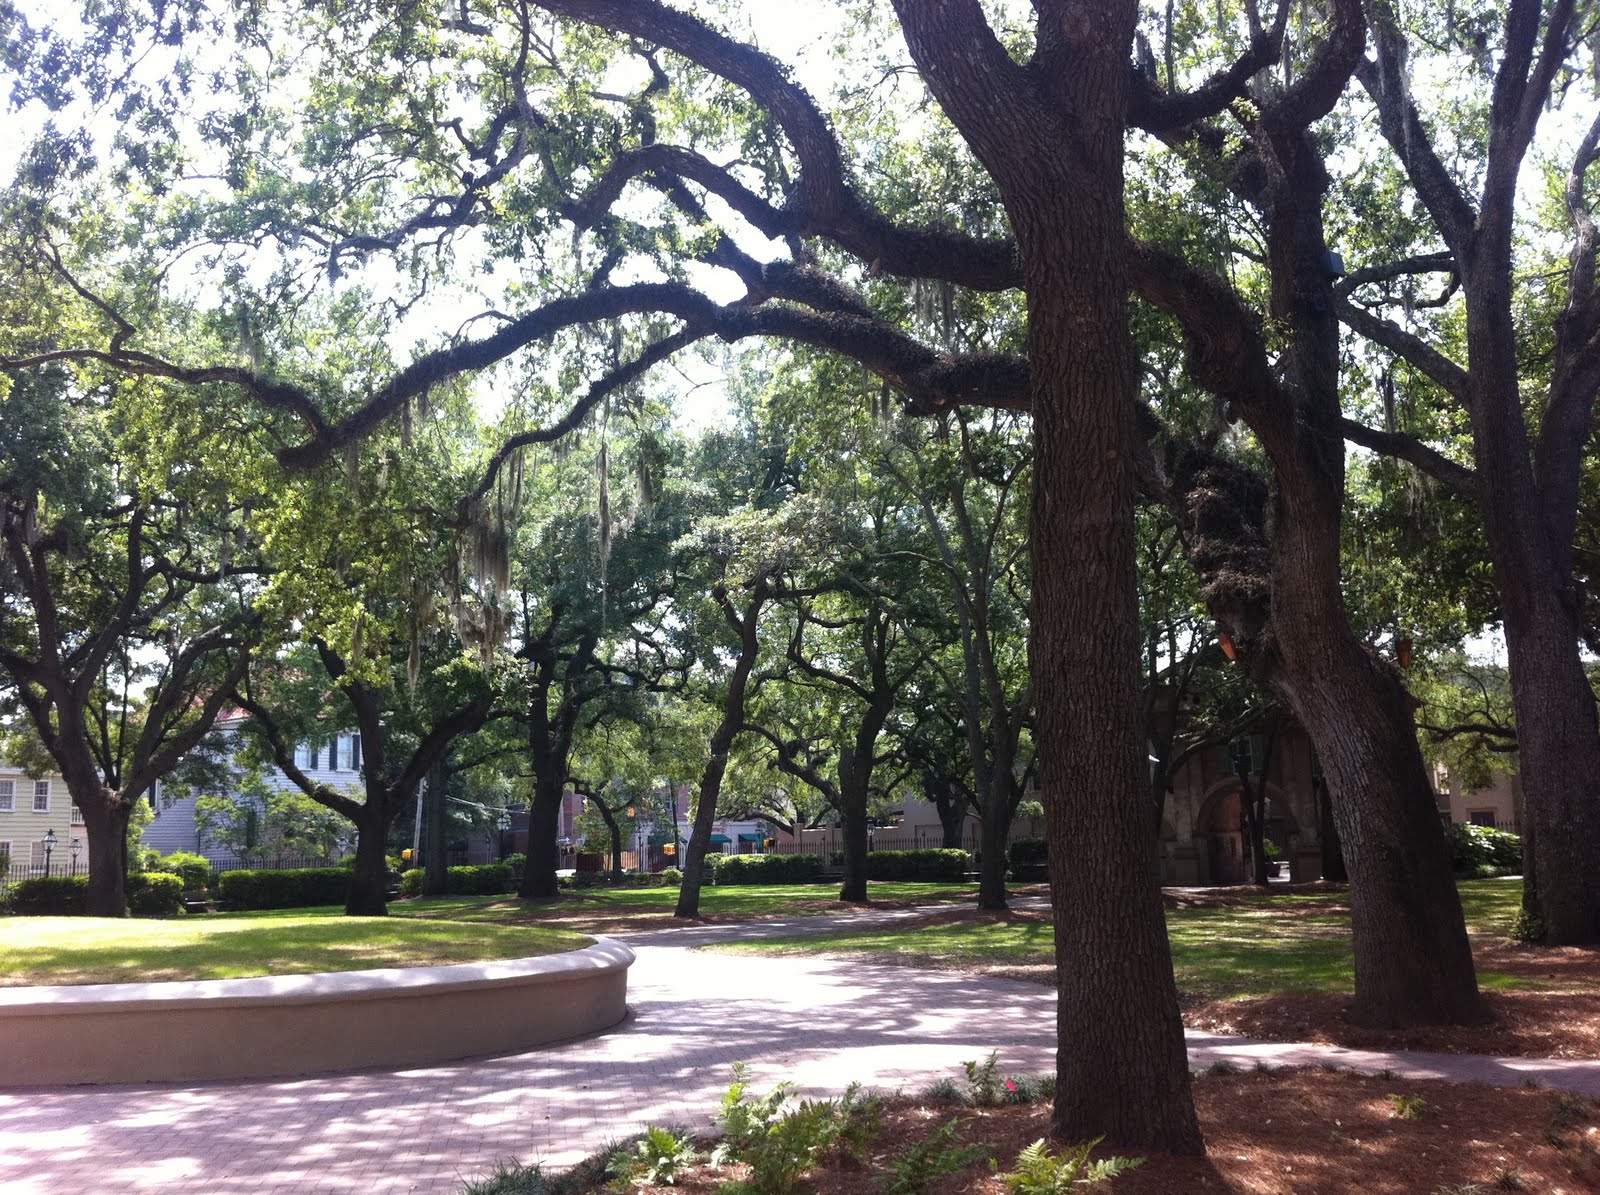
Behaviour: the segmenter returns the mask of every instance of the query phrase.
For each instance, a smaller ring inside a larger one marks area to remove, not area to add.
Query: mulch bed
[[[1208,1153],[1202,1158],[1150,1157],[1139,1167],[1099,1189],[1122,1195],[1181,1195],[1192,1191],[1254,1195],[1449,1195],[1469,1191],[1518,1190],[1552,1195],[1600,1190],[1600,1109],[1595,1102],[1548,1091],[1375,1078],[1313,1069],[1197,1076],[1194,1095]],[[1005,1195],[1004,1175],[1021,1149],[1048,1133],[1049,1104],[983,1109],[923,1105],[901,1098],[887,1102],[883,1132],[871,1148],[868,1166],[834,1164],[813,1172],[805,1184],[820,1195],[881,1195],[886,1163],[954,1117],[962,1120],[961,1138],[991,1147],[999,1170],[980,1163],[931,1183],[928,1195]],[[706,1195],[739,1174],[739,1167],[700,1170],[672,1187],[642,1188],[654,1195]],[[1424,1101],[1417,1119],[1400,1119],[1390,1093]]]

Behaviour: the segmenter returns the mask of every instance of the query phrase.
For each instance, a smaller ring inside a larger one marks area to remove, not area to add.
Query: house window
[[[15,811],[15,780],[0,780],[0,812],[9,813]]]
[[[84,825],[83,813],[77,805],[73,804],[70,811],[70,824],[73,826],[80,826]]]
[[[42,873],[45,868],[47,856],[46,845],[43,841],[35,841],[31,844],[30,865],[30,870],[36,873]]]
[[[330,742],[328,749],[327,764],[328,770],[333,771],[339,770],[339,736],[335,735]]]
[[[1474,825],[1490,828],[1496,828],[1496,815],[1494,809],[1483,809],[1469,812],[1469,822]]]
[[[33,794],[32,811],[36,813],[48,813],[50,809],[51,786],[48,780],[34,782]]]
[[[0,840],[0,878],[4,878],[9,870],[12,858],[13,844],[11,840]]]

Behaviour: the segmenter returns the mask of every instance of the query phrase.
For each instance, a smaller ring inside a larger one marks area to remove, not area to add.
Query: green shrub
[[[128,869],[130,873],[143,872],[147,870],[160,870],[162,855],[158,849],[141,845],[130,845],[128,852]]]
[[[180,875],[157,871],[130,874],[127,878],[126,893],[129,912],[136,915],[153,916],[177,915],[183,912],[182,898],[186,883]]]
[[[681,887],[684,872],[674,866],[665,869],[658,875],[662,885],[668,887]]]
[[[1048,856],[1048,843],[1044,837],[1030,837],[1016,840],[1009,846],[1008,857],[1012,865],[1033,865],[1046,863]]]
[[[915,849],[917,850],[873,851],[867,855],[867,873],[869,880],[927,882],[960,882],[965,876],[970,862],[968,852],[958,849]]]
[[[805,883],[820,880],[823,861],[816,855],[772,855],[715,855],[707,857],[713,870],[714,882],[720,885],[756,885]]]
[[[968,1122],[956,1117],[948,1121],[926,1138],[911,1145],[905,1152],[889,1161],[889,1175],[878,1178],[876,1182],[886,1195],[926,1195],[935,1180],[990,1158],[991,1150],[983,1145],[961,1145],[957,1136],[959,1129]]]
[[[85,915],[88,876],[31,877],[14,886],[7,895],[11,912],[20,915],[78,916]],[[182,912],[182,880],[176,875],[158,872],[128,874],[125,891],[129,913],[137,915],[171,915]]]
[[[511,871],[504,863],[482,865],[463,865],[447,868],[445,892],[449,895],[488,895],[505,894],[511,890]],[[401,873],[399,894],[403,897],[417,897],[423,894],[425,871],[421,869],[410,869]]]
[[[1449,832],[1453,868],[1457,873],[1487,878],[1496,875],[1514,874],[1522,869],[1522,852],[1520,838],[1515,834],[1493,828],[1464,823],[1450,825]]]
[[[351,884],[350,870],[338,867],[320,868],[241,870],[221,873],[217,887],[222,903],[231,910],[255,910],[306,907],[344,904]]]
[[[447,869],[446,892],[452,895],[494,895],[507,893],[511,887],[511,869],[503,863],[455,866]]]
[[[190,852],[175,852],[160,859],[150,870],[155,872],[175,874],[181,879],[183,891],[194,891],[206,889],[211,881],[212,863],[203,856]]]
[[[8,893],[11,912],[19,915],[71,916],[84,915],[88,881],[88,876],[68,876],[32,877],[13,885]]]
[[[525,853],[518,852],[506,855],[501,862],[510,870],[511,886],[514,888],[520,885],[526,865],[526,857]]]

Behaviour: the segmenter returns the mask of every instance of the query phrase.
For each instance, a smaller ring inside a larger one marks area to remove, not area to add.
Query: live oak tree
[[[1270,469],[1270,484],[1246,463],[1202,444],[1170,446],[1171,499],[1184,524],[1206,602],[1256,678],[1275,692],[1310,734],[1325,772],[1351,887],[1357,1021],[1381,1026],[1472,1022],[1485,1016],[1432,787],[1415,735],[1409,697],[1396,670],[1376,657],[1351,627],[1344,603],[1341,561],[1346,435],[1449,467],[1436,453],[1399,435],[1371,433],[1342,415],[1339,328],[1323,209],[1330,178],[1313,126],[1332,112],[1360,59],[1365,25],[1356,0],[1327,5],[1327,31],[1286,82],[1281,67],[1258,64],[1236,140],[1208,121],[1160,135],[1199,172],[1209,172],[1251,210],[1259,225],[1263,274],[1259,314],[1243,286],[1186,263],[1174,263],[1164,284],[1143,293],[1182,326],[1188,374],[1254,431]]]
[[[1581,655],[1586,625],[1592,625],[1578,541],[1580,493],[1600,382],[1600,292],[1596,288],[1595,164],[1600,158],[1600,116],[1581,123],[1554,185],[1569,247],[1565,263],[1540,261],[1556,279],[1548,310],[1521,315],[1518,277],[1541,258],[1540,238],[1519,238],[1519,191],[1538,133],[1556,120],[1548,108],[1574,91],[1592,103],[1592,17],[1580,3],[1515,0],[1509,5],[1444,9],[1373,3],[1373,55],[1362,62],[1359,77],[1382,131],[1431,227],[1422,238],[1354,276],[1340,307],[1341,317],[1467,411],[1472,432],[1472,482],[1494,570],[1511,672],[1532,865],[1527,890],[1533,923],[1552,944],[1600,942],[1600,766],[1600,725]],[[1451,72],[1460,90],[1470,89],[1482,122],[1448,136],[1412,76],[1421,59]],[[1409,299],[1412,280],[1429,273],[1448,275],[1447,301],[1458,287],[1462,328],[1432,327]]]
[[[126,915],[127,825],[137,804],[205,738],[223,707],[228,686],[241,674],[257,631],[250,602],[260,568],[247,551],[232,555],[246,523],[210,470],[229,456],[202,435],[190,442],[199,455],[182,464],[172,456],[173,437],[161,430],[163,404],[151,388],[56,369],[0,380],[0,586],[0,699],[22,718],[15,730],[38,747],[37,764],[59,773],[83,822],[89,871],[86,911],[95,916]]]

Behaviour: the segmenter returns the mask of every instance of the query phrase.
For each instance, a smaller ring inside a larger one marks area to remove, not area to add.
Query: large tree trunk
[[[446,824],[446,762],[442,759],[428,770],[423,804],[424,828],[422,837],[424,866],[423,895],[436,897],[445,895],[448,890],[448,866]]]
[[[839,764],[839,790],[844,874],[839,899],[847,902],[860,903],[868,901],[868,857],[869,851],[868,798],[870,775],[870,761],[863,762],[852,748],[842,748]]]
[[[345,910],[347,916],[384,916],[387,912],[387,817],[371,795],[357,824],[357,845]]]
[[[710,841],[716,818],[716,794],[720,792],[721,777],[726,767],[726,755],[720,756],[713,750],[701,779],[701,796],[697,805],[693,829],[684,852],[683,877],[674,917],[696,919],[699,915],[698,906]],[[708,780],[712,781],[709,790],[713,799],[707,801]]]
[[[1031,537],[1034,588],[1029,655],[1037,693],[1037,734],[1048,839],[1059,998],[1057,1085],[1052,1131],[1073,1142],[1104,1135],[1120,1146],[1186,1153],[1202,1152],[1155,865],[1144,762],[1134,518],[1133,364],[1129,340],[1122,195],[1122,95],[1127,69],[1125,53],[1075,56],[1070,88],[1084,118],[1054,175],[1032,195],[1007,197],[1027,275],[1035,444]]]
[[[1508,242],[1484,244],[1480,235],[1474,249],[1487,259],[1468,271],[1466,279],[1474,454],[1485,532],[1500,598],[1518,740],[1519,766],[1527,812],[1526,830],[1535,842],[1531,905],[1547,944],[1591,944],[1600,942],[1600,748],[1595,697],[1582,665],[1576,600],[1571,579],[1571,522],[1546,509],[1546,499],[1561,505],[1565,500],[1541,493],[1530,456],[1512,328]]]
[[[1407,694],[1386,667],[1351,642],[1333,668],[1308,681],[1308,690],[1278,686],[1319,749],[1350,882],[1356,993],[1353,1021],[1382,1028],[1478,1022],[1486,1016],[1476,985],[1475,973],[1446,840],[1428,777],[1410,723]]]
[[[131,807],[96,782],[90,790],[81,793],[69,791],[74,803],[83,815],[88,867],[88,882],[85,909],[88,916],[124,918],[127,914],[126,889],[127,852],[126,839]],[[64,841],[57,850],[64,852],[68,845]]]
[[[1003,910],[1008,907],[1006,886],[1007,864],[1006,851],[1012,817],[1009,761],[1003,768],[997,763],[991,778],[990,790],[985,794],[980,826],[980,849],[978,907],[985,910]]]
[[[525,899],[547,899],[557,897],[559,890],[556,873],[559,865],[559,822],[564,783],[554,775],[559,770],[547,761],[538,761],[535,766],[536,776],[533,799],[529,811],[529,832],[526,863],[519,895]]]
[[[767,595],[767,579],[762,575],[755,580],[749,601],[741,618],[720,588],[716,595],[725,617],[740,637],[740,652],[724,698],[723,714],[709,742],[709,753],[700,781],[694,832],[683,863],[683,876],[674,915],[679,918],[697,918],[705,859],[731,747],[743,724],[748,681],[759,655],[758,627],[761,610]],[[676,839],[676,798],[673,794],[674,834]]]

